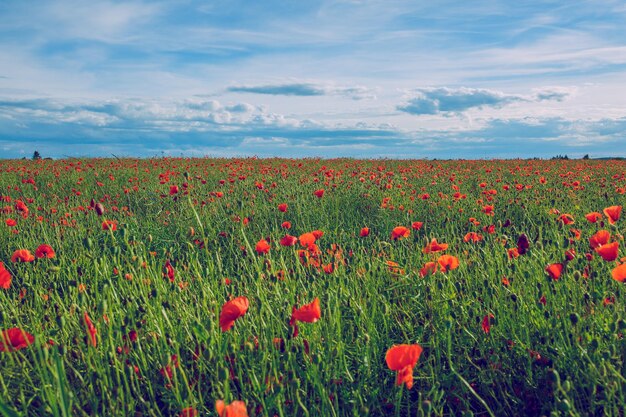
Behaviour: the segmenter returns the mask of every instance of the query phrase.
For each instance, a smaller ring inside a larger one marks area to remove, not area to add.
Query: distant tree
[[[32,159],[35,160],[40,160],[41,158],[41,157],[40,153],[36,150],[35,149]]]
[[[590,159],[588,154],[585,154],[582,159],[585,160],[586,160]]]

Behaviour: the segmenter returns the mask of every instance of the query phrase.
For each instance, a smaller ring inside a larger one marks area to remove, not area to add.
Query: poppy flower
[[[519,251],[517,247],[513,248],[509,248],[507,251],[507,254],[509,259],[514,259],[519,257],[520,256]]]
[[[609,221],[610,224],[613,224],[619,220],[621,214],[622,206],[611,206],[604,209],[603,212],[607,217]]]
[[[563,265],[560,263],[549,264],[545,269],[553,280],[557,280],[559,279],[563,269]]]
[[[12,227],[16,226],[17,224],[16,220],[8,218],[5,222],[7,226]]]
[[[589,241],[591,248],[596,248],[600,246],[604,245],[608,243],[610,239],[610,234],[608,231],[604,230],[600,230],[590,237]]]
[[[613,261],[617,259],[618,255],[618,250],[619,244],[617,241],[612,243],[608,243],[595,248],[595,251],[606,261]]]
[[[298,240],[299,239],[294,236],[288,235],[288,234],[279,240],[280,245],[283,246],[294,246],[297,242]]]
[[[309,232],[310,233],[305,233],[301,235],[300,235],[299,239],[301,246],[306,247],[307,247],[315,243],[316,239],[316,238],[314,234]]]
[[[179,187],[177,185],[173,185],[171,186],[170,187],[169,194],[172,195],[174,195],[178,193],[179,191]]]
[[[464,236],[463,241],[467,243],[468,242],[478,242],[483,240],[483,236],[475,232],[469,232]]]
[[[391,239],[396,240],[409,237],[410,233],[409,229],[403,226],[397,226],[392,230],[391,235]]]
[[[322,239],[321,238],[324,234],[324,232],[320,230],[315,230],[311,232],[314,236],[316,240]]]
[[[454,256],[448,255],[443,255],[439,257],[437,261],[439,264],[442,272],[447,272],[454,269],[458,268],[459,264],[459,263],[458,259]]]
[[[34,343],[34,336],[28,333],[21,329],[17,328],[13,328],[2,331],[0,334],[0,352],[11,352],[23,349]]]
[[[591,212],[587,214],[586,213],[585,218],[591,223],[596,223],[599,219],[603,218],[602,217],[601,213],[595,212]]]
[[[494,315],[490,313],[490,314],[484,316],[481,326],[483,331],[487,334],[491,333],[490,332],[491,324],[490,320],[496,317]]]
[[[572,215],[570,214],[563,214],[558,217],[558,221],[562,222],[565,225],[567,225],[575,223],[575,221]]]
[[[324,189],[321,189],[314,191],[314,195],[319,198],[322,198],[325,192],[325,190]]]
[[[416,231],[419,231],[423,226],[423,222],[416,221],[412,223],[411,228]]]
[[[363,227],[360,231],[359,236],[361,237],[365,237],[369,236],[370,232],[370,229],[367,227]]]
[[[102,230],[107,230],[116,231],[117,229],[117,221],[113,220],[104,220],[102,224]]]
[[[178,416],[181,417],[196,417],[199,415],[198,410],[192,407],[185,407]]]
[[[612,275],[613,279],[617,281],[622,283],[626,281],[626,263],[619,265],[615,268],[612,271]]]
[[[424,266],[424,267],[419,270],[419,274],[422,278],[428,275],[434,274],[437,270],[437,264],[434,262],[427,262]]]
[[[423,253],[427,254],[432,252],[433,253],[447,250],[448,246],[448,244],[442,243],[438,243],[436,239],[432,239],[430,243],[423,249]]]
[[[222,332],[228,331],[229,329],[233,327],[235,320],[245,315],[248,309],[249,305],[249,300],[245,296],[241,296],[236,298],[225,303],[222,307],[221,313],[220,314],[219,321]]]
[[[0,264],[0,288],[7,289],[9,289],[12,281],[11,273],[10,275],[9,271],[4,267],[4,265],[1,261]]]
[[[282,229],[283,228],[286,229],[290,229],[292,226],[291,222],[287,221],[286,221],[281,224]]]
[[[527,236],[526,236],[523,232],[519,237],[517,241],[517,250],[520,256],[521,255],[525,255],[529,248],[529,241]]]
[[[215,408],[217,413],[219,417],[248,417],[245,403],[242,401],[234,401],[227,406],[223,400],[217,400],[215,404]]]
[[[11,258],[11,261],[15,263],[16,262],[31,262],[35,260],[35,258],[28,249],[17,249],[13,254]]]
[[[321,315],[320,300],[316,297],[314,301],[297,309],[294,305],[293,309],[292,314],[290,321],[292,325],[297,321],[309,323],[314,323],[320,319]]]
[[[411,389],[413,385],[413,369],[416,365],[423,350],[421,346],[417,344],[402,344],[392,346],[386,353],[385,360],[387,365],[390,370],[398,372],[396,380],[396,385],[399,386],[403,384],[407,385],[407,389]]]
[[[269,244],[265,239],[261,239],[261,240],[257,242],[255,249],[256,251],[259,255],[268,253],[270,249],[270,245]]]
[[[97,340],[96,336],[97,334],[97,330],[93,324],[87,312],[85,312],[83,318],[84,318],[84,322],[89,336],[89,341],[92,346],[95,347],[97,346]]]
[[[277,207],[279,211],[284,213],[287,212],[288,206],[286,203],[282,203],[277,206]]]
[[[54,249],[49,245],[45,244],[41,244],[35,251],[35,256],[38,258],[54,258],[56,254],[55,253]]]
[[[164,276],[168,278],[170,282],[174,283],[175,279],[175,271],[169,260],[166,260],[166,262],[164,266]]]

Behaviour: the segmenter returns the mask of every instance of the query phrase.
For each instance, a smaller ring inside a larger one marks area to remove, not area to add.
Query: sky
[[[0,158],[31,157],[36,149],[43,157],[118,156],[209,156],[409,158],[548,158],[555,155],[603,157],[626,155],[626,4],[621,0],[566,1],[488,0],[481,1],[369,0],[275,0],[253,1],[231,0],[122,1],[80,0],[1,0],[0,13]]]

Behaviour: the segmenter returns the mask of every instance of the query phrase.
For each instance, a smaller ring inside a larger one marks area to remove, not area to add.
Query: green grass
[[[615,264],[596,256],[588,262],[589,237],[604,227],[620,242],[620,258],[626,255],[623,248],[623,218],[613,225],[588,224],[583,215],[625,202],[625,162],[587,161],[425,161],[165,159],[135,160],[94,159],[78,161],[0,161],[0,209],[0,259],[14,278],[8,291],[0,289],[0,329],[19,327],[35,336],[35,343],[24,350],[0,353],[0,415],[9,416],[171,416],[193,406],[203,415],[215,415],[215,400],[244,400],[250,416],[481,415],[622,415],[626,405],[626,314],[623,285],[610,278]],[[384,355],[391,345],[416,342],[425,349],[415,368],[413,389],[394,385],[396,374],[387,368]],[[335,263],[333,274],[301,264],[296,247],[281,247],[277,241],[287,233],[297,236],[314,229],[325,233],[318,243],[322,264]],[[439,256],[421,251],[434,238],[450,245],[446,253],[459,258],[459,268],[420,278],[419,269]],[[249,298],[250,308],[227,333],[219,329],[221,305],[238,295]],[[289,320],[293,307],[310,303],[317,296],[321,301],[321,320],[299,324],[300,334],[293,339]],[[44,242],[55,248],[56,258],[13,264],[10,257],[17,248],[33,251]],[[562,261],[566,249],[575,248],[578,257],[568,263],[559,281],[550,279],[544,270],[548,264]],[[506,254],[522,232],[530,238],[530,252],[511,261]],[[390,239],[392,228],[422,221],[424,228],[397,242]],[[97,347],[89,345],[83,317],[87,311],[97,329]],[[268,255],[258,255],[253,248],[261,238],[272,239]],[[573,215],[576,223],[564,227],[550,209]],[[471,230],[483,234],[484,241],[466,244],[462,237]],[[13,209],[18,198],[26,203],[30,212],[25,219]],[[167,259],[175,267],[175,283],[163,276]],[[118,221],[118,231],[102,230],[103,219]],[[101,218],[90,206],[92,198],[107,209]],[[489,334],[480,325],[487,314],[494,314]],[[494,205],[494,217],[481,212],[485,204]],[[329,254],[334,244],[343,251],[341,259]],[[390,271],[387,260],[398,262],[401,273]],[[467,198],[454,200],[454,184]],[[358,237],[364,225],[372,230],[367,238]],[[581,240],[572,240],[572,227],[581,231]],[[286,214],[276,210],[279,203],[288,203]],[[179,194],[169,195],[170,185],[179,185]],[[326,192],[321,200],[312,194],[322,187]],[[14,228],[4,224],[9,217],[18,221]],[[283,220],[292,222],[291,230],[280,228]],[[138,332],[136,342],[128,340],[130,330]],[[170,364],[171,380],[160,371]],[[491,202],[483,191],[496,189]],[[493,223],[493,235],[482,230]],[[533,185],[518,191],[515,184]],[[282,337],[284,349],[273,341]],[[474,227],[470,216],[482,223]]]

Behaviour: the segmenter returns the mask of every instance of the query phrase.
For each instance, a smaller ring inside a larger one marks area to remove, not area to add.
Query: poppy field
[[[569,161],[522,160],[482,161],[158,158],[144,159],[3,160],[0,168],[0,416],[274,416],[623,415],[626,404],[626,287],[626,256],[622,208],[626,200],[626,161]]]

